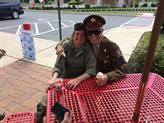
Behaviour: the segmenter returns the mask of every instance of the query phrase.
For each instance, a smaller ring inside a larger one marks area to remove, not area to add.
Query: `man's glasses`
[[[94,30],[92,31],[86,31],[86,34],[89,36],[93,35],[91,34],[99,35],[101,32],[101,30]]]

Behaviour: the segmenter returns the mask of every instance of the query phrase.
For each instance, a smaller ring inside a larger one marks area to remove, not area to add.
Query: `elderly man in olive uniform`
[[[87,17],[86,17],[83,22],[86,30],[86,34],[89,41],[92,45],[94,52],[95,55],[97,59],[97,72],[99,72],[96,77],[96,81],[98,86],[102,86],[108,83],[119,80],[120,79],[126,75],[127,68],[127,64],[120,50],[119,46],[115,43],[106,38],[103,34],[103,25],[107,24],[106,23],[105,19],[103,17],[96,15],[91,15]]]
[[[118,45],[115,43],[106,38],[103,34],[103,25],[107,24],[106,23],[105,19],[103,17],[96,15],[91,15],[87,17],[86,17],[83,22],[85,27],[86,35],[88,40],[92,46],[95,56],[97,60],[97,64],[96,66],[97,70],[96,81],[97,85],[100,86],[106,85],[106,84],[111,82],[116,81],[122,78],[126,75],[127,68],[127,64],[124,58]],[[58,48],[57,46],[57,54],[61,55],[61,51],[64,51],[60,47]]]

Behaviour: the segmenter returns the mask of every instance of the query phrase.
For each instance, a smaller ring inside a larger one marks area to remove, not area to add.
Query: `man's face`
[[[82,46],[84,44],[85,40],[85,35],[84,30],[80,30],[82,31],[75,31],[74,34],[73,39],[76,46],[79,45],[77,46]]]
[[[101,39],[102,30],[94,30],[92,31],[86,31],[87,36],[89,40],[92,45],[96,45],[100,43]]]

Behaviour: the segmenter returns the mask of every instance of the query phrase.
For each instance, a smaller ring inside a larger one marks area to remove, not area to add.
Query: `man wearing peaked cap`
[[[102,17],[98,15],[91,15],[87,17],[83,20],[83,22],[86,34],[86,37],[90,43],[94,52],[94,54],[96,58],[97,63],[96,64],[97,73],[96,78],[96,82],[98,86],[103,86],[108,83],[119,80],[119,79],[123,78],[126,74],[127,68],[127,64],[124,58],[118,45],[115,43],[106,38],[103,34],[103,27],[106,23],[105,19]],[[58,53],[58,48],[57,51]]]
[[[98,15],[89,15],[91,16],[86,17],[83,22],[86,30],[86,35],[88,40],[92,46],[94,51],[95,56],[97,60],[97,64],[96,68],[97,68],[96,82],[98,86],[102,86],[108,83],[119,80],[120,79],[126,75],[127,68],[127,64],[120,50],[119,46],[115,43],[106,38],[103,34],[103,25],[107,24],[106,23],[105,19],[102,17]]]

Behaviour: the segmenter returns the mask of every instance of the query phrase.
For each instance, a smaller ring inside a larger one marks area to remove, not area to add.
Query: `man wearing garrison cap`
[[[94,51],[95,56],[97,60],[97,63],[96,67],[97,69],[96,82],[98,86],[102,86],[108,83],[119,80],[120,79],[126,75],[127,68],[127,64],[120,50],[119,46],[115,43],[106,38],[103,34],[103,25],[107,24],[106,23],[105,19],[103,17],[96,15],[91,15],[87,17],[86,17],[83,22],[86,30],[86,35],[88,39],[88,40],[91,44]]]
[[[71,38],[70,39],[68,38],[63,41],[62,46],[64,49],[64,53],[63,55],[59,55],[54,66],[54,67],[51,80],[47,83],[48,87],[48,89],[52,88],[57,83],[62,80],[58,78],[75,78],[70,80],[65,85],[67,89],[75,89],[81,82],[90,77],[96,75],[96,60],[91,46],[86,41],[85,37],[85,33],[83,23],[78,23],[74,25],[74,31]],[[36,112],[37,119],[36,123],[43,123],[43,117],[45,116],[46,110],[46,100],[44,96],[39,104],[38,103],[37,110],[37,114]]]

